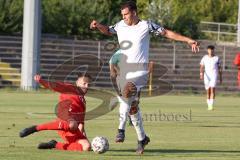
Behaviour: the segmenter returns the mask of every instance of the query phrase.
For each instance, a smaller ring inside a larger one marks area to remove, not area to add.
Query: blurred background
[[[101,34],[97,31],[93,31],[88,28],[90,23],[94,18],[103,24],[112,25],[121,20],[121,16],[119,7],[123,0],[56,0],[0,0],[0,88],[13,87],[28,89],[37,87],[32,80],[33,74],[40,73],[46,78],[67,60],[71,61],[84,54],[95,56],[102,62],[102,71],[96,80],[95,85],[99,87],[111,88],[109,76],[108,61],[113,53],[118,47],[116,36],[109,37]],[[237,68],[233,63],[234,57],[239,51],[237,34],[238,12],[238,0],[203,0],[199,1],[185,0],[137,0],[139,17],[143,19],[150,19],[155,22],[160,24],[166,28],[200,41],[200,53],[196,55],[192,54],[190,48],[184,43],[179,43],[167,40],[162,37],[152,36],[151,41],[150,54],[150,58],[154,63],[165,67],[155,67],[153,71],[153,83],[157,84],[162,80],[167,82],[173,85],[173,91],[201,92],[203,89],[202,81],[199,80],[199,62],[201,58],[206,52],[206,46],[211,44],[216,46],[216,54],[221,57],[223,69],[224,84],[218,89],[228,92],[238,92],[237,83]],[[84,63],[88,63],[86,59],[77,63],[76,67]]]

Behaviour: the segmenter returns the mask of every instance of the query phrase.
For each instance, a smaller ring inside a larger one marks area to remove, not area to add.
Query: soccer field
[[[137,159],[162,160],[180,160],[207,160],[240,159],[240,97],[222,96],[217,96],[215,105],[216,110],[212,111],[208,111],[205,103],[205,95],[167,95],[156,97],[141,99],[141,107],[146,131],[152,141],[146,147],[144,154],[140,156],[135,154],[136,144],[136,133],[132,126],[127,126],[126,131],[126,138],[124,144],[115,144],[114,139],[116,134],[118,123],[118,110],[117,108],[107,114],[92,120],[86,121],[86,130],[90,140],[98,135],[106,136],[110,144],[110,150],[104,154],[96,154],[92,152],[76,152],[52,150],[39,150],[35,147],[41,142],[46,142],[52,139],[60,140],[55,131],[51,131],[39,132],[22,139],[18,135],[20,130],[31,125],[50,121],[55,117],[54,108],[58,99],[58,94],[49,92],[29,92],[31,93],[16,92],[0,91],[0,159],[5,160],[44,160],[48,159],[57,160],[90,160],[94,159],[99,160],[117,159],[122,160],[126,159],[131,160]],[[87,97],[87,110],[91,110],[99,104],[102,100]]]

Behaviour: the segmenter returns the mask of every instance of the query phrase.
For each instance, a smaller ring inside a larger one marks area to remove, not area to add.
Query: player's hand
[[[39,82],[41,79],[41,75],[38,74],[34,76],[34,80],[37,82]]]
[[[187,43],[190,45],[191,45],[192,51],[192,52],[196,53],[199,52],[199,43],[196,41],[192,40]]]
[[[84,131],[84,125],[81,123],[79,123],[78,128],[81,133],[85,132]]]
[[[95,20],[93,20],[90,24],[90,29],[96,29],[98,24],[100,24]]]

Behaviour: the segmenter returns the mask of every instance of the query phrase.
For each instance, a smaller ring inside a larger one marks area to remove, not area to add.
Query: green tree
[[[3,34],[10,34],[18,32],[22,32],[23,18],[23,0],[0,0],[0,33]]]
[[[139,18],[144,19],[151,19],[156,22],[161,24],[165,27],[194,38],[199,38],[201,35],[198,28],[200,21],[207,21],[229,23],[237,24],[238,0],[200,0],[196,1],[190,0],[134,0],[137,2]],[[127,0],[48,0],[42,0],[42,32],[46,33],[66,35],[77,35],[82,39],[99,39],[110,38],[103,35],[96,31],[90,31],[89,26],[91,20],[95,19],[104,24],[110,25],[114,24],[121,19],[120,8],[120,4]],[[23,19],[23,4],[24,0],[0,0],[0,34],[22,33]]]
[[[119,6],[121,2],[120,0],[113,1],[109,0],[88,0],[90,1],[82,0],[42,0],[43,10],[43,33],[51,33],[71,35],[79,35],[80,38],[92,38],[96,39],[100,38],[104,38],[104,36],[95,32],[91,32],[89,29],[89,25],[91,20],[95,19],[105,24],[110,24],[117,19],[116,18],[119,13]]]

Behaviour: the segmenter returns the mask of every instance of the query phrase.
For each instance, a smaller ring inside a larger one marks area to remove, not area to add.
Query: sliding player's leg
[[[44,143],[40,143],[38,146],[39,149],[56,149],[61,150],[78,151],[89,151],[91,147],[90,148],[90,143],[86,137],[79,131],[70,132],[62,131],[58,131],[58,133],[63,140],[65,141],[64,143],[55,141],[56,140],[52,140],[48,142]]]
[[[46,123],[32,126],[24,129],[19,133],[19,136],[22,137],[22,138],[39,131],[48,130],[58,130],[69,131],[73,131],[77,129],[77,125],[74,123],[77,123],[73,121],[69,121],[69,122],[57,119],[58,120],[55,120],[51,122]]]
[[[91,146],[88,140],[86,139],[80,139],[74,142],[65,143],[57,142],[55,146],[56,149],[61,150],[77,151],[90,151],[91,147]]]
[[[89,139],[81,139],[77,142],[82,145],[83,151],[90,151],[91,147],[91,145],[89,141],[87,140]]]

